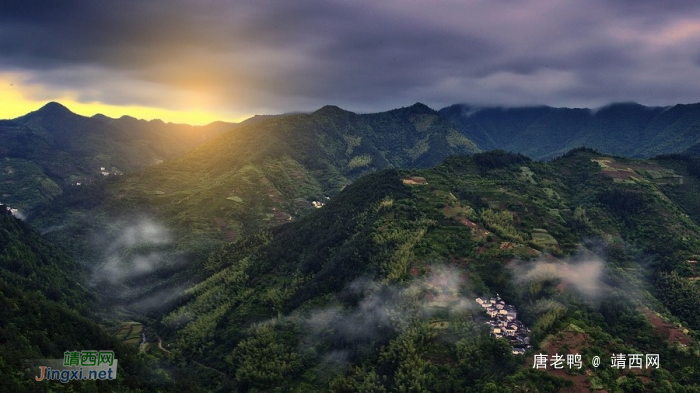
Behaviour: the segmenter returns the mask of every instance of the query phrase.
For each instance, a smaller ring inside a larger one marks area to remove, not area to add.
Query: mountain
[[[684,153],[691,156],[700,156],[700,143],[692,146],[686,150],[685,151]]]
[[[158,120],[144,121],[125,116],[119,119],[114,119],[101,115],[86,117],[75,114],[59,103],[51,102],[36,111],[15,119],[0,121],[0,195],[1,201],[21,210],[29,210],[39,203],[49,201],[61,194],[66,187],[93,181],[107,174],[121,174],[177,157],[198,145],[236,126],[220,122],[201,127],[164,123]]]
[[[680,105],[669,107],[647,107],[634,103],[611,104],[598,110],[543,107],[515,108],[481,108],[460,104],[441,109],[440,113],[452,121],[466,137],[470,138],[483,150],[500,149],[521,153],[535,159],[547,159],[561,155],[574,148],[586,146],[608,154],[630,157],[651,157],[662,154],[679,153],[700,142],[700,104]]]
[[[420,103],[412,106],[378,114],[356,114],[334,106],[326,106],[310,114],[292,114],[261,118],[248,122],[176,159],[121,176],[110,176],[105,181],[67,189],[62,196],[31,211],[29,223],[44,232],[46,237],[92,269],[101,284],[97,287],[102,297],[113,305],[150,315],[159,313],[180,295],[178,290],[204,278],[206,272],[200,268],[210,253],[226,243],[253,232],[298,219],[328,202],[344,187],[363,174],[391,167],[423,167],[437,164],[448,155],[473,153],[477,148],[436,112]],[[126,233],[137,233],[142,242],[125,240]],[[117,251],[117,245],[122,245],[130,251]],[[153,236],[151,229],[156,229],[161,236]],[[145,264],[149,268],[137,269],[138,264]]]
[[[459,134],[454,127],[436,112],[421,103],[410,107],[374,114],[357,114],[332,106],[326,106],[310,114],[294,114],[257,119],[246,123],[180,157],[129,175],[110,178],[105,187],[103,201],[114,206],[106,209],[125,211],[143,205],[158,215],[166,217],[170,223],[191,233],[217,233],[230,240],[241,234],[291,220],[319,206],[361,174],[392,167],[424,167],[434,165],[449,155],[474,153],[478,151],[474,143]],[[89,194],[89,190],[76,188],[72,195]],[[60,223],[44,220],[39,223],[45,227]],[[96,196],[86,196],[86,203],[94,205]],[[63,202],[59,201],[48,209],[59,209]]]
[[[535,162],[524,156],[495,151],[468,157],[451,157],[432,169],[384,170],[361,177],[320,208],[298,220],[246,236],[211,255],[204,267],[210,277],[186,290],[183,303],[163,319],[162,333],[176,355],[207,365],[228,377],[228,389],[243,391],[500,391],[557,391],[570,388],[636,391],[664,389],[693,391],[700,384],[697,303],[700,299],[696,261],[700,256],[700,221],[687,216],[683,201],[668,191],[685,184],[700,185],[700,177],[688,173],[672,156],[658,161],[631,160],[601,154],[589,149],[578,149],[550,162]],[[507,340],[495,338],[483,310],[473,299],[498,295],[516,309],[521,329],[529,328],[532,347],[525,356],[513,355]],[[583,355],[583,370],[534,370],[530,359],[535,353]],[[612,354],[660,354],[660,368],[632,373],[609,366]],[[593,355],[603,358],[600,369],[590,366]],[[671,168],[679,164],[680,174]]]
[[[4,376],[0,382],[0,391],[63,391],[67,385],[73,389],[109,391],[130,391],[159,387],[167,390],[173,385],[157,373],[162,372],[161,366],[155,362],[147,363],[145,357],[139,355],[136,348],[122,344],[117,338],[98,322],[104,322],[97,317],[98,305],[96,297],[85,284],[86,273],[85,269],[8,212],[5,205],[0,205],[0,373]],[[38,368],[30,367],[26,362],[41,359],[62,359],[66,350],[113,350],[119,363],[116,379],[108,382],[80,381],[63,384],[58,381],[35,382],[34,376],[38,375]]]
[[[39,289],[28,287],[34,281],[6,273],[18,297],[34,291],[58,307],[94,310],[94,303],[71,305],[60,295],[75,298],[63,283],[75,277],[89,283],[106,317],[133,316],[148,327],[151,343],[141,356],[164,364],[142,379],[157,384],[173,381],[184,391],[557,391],[575,386],[583,389],[692,391],[700,385],[697,305],[700,300],[696,262],[700,256],[700,160],[686,155],[663,155],[650,160],[629,159],[580,147],[548,162],[534,161],[525,154],[552,154],[571,140],[592,141],[613,127],[627,144],[639,136],[656,137],[650,123],[672,135],[692,135],[692,108],[660,111],[628,104],[602,110],[538,108],[467,110],[469,122],[456,124],[421,103],[377,114],[356,114],[331,105],[311,113],[256,117],[172,160],[87,184],[65,188],[61,196],[35,205],[27,222],[80,263],[57,261],[55,271],[35,261],[25,266],[18,260],[7,266],[38,276]],[[517,312],[519,341],[496,339],[493,322],[474,299],[508,303],[508,311]],[[583,355],[583,370],[535,370],[531,362],[535,353]],[[661,367],[632,373],[608,366],[613,354],[660,354]],[[530,143],[522,155],[497,151],[481,153],[468,134],[481,143]],[[592,355],[602,357],[605,367],[591,368]],[[669,138],[666,146],[685,145],[683,139]],[[14,306],[6,320],[22,319]],[[59,290],[52,294],[48,284],[54,276]],[[635,122],[617,122],[627,116],[636,116]]]

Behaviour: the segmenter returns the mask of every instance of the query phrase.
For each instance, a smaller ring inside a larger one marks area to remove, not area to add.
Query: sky
[[[58,101],[80,115],[104,114],[115,118],[126,114],[140,118],[199,124],[216,120],[239,121],[253,115],[315,110],[329,103],[359,113],[378,112],[422,102],[435,109],[454,104],[513,106],[541,105],[596,108],[614,102],[637,102],[645,105],[660,106],[700,102],[700,1],[610,0],[565,1],[555,0],[414,0],[244,1],[222,0],[7,0],[0,2],[0,118],[13,118],[37,109],[48,101]]]

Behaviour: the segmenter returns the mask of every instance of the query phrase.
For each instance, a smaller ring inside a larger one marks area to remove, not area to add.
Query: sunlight
[[[50,101],[56,101],[67,107],[73,112],[85,116],[92,116],[99,113],[109,117],[118,118],[124,115],[146,120],[160,119],[166,122],[190,124],[195,125],[205,125],[217,121],[240,122],[251,116],[236,116],[226,113],[207,111],[202,109],[184,110],[174,110],[134,105],[111,105],[100,102],[80,102],[65,93],[58,93],[54,95],[47,94],[41,87],[22,84],[21,79],[18,75],[10,73],[0,73],[0,119],[11,119],[21,116],[38,109]],[[193,92],[187,106],[194,108],[205,108],[208,101],[205,94]],[[46,99],[33,99],[32,96],[51,97]]]

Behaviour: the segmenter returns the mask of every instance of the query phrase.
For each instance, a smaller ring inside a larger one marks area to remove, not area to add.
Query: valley
[[[700,393],[700,83],[700,2],[564,1],[195,1],[0,1],[0,392],[461,393]]]
[[[560,145],[544,154],[558,157],[540,162],[541,156],[486,149],[440,111],[419,104],[377,114],[355,114],[330,105],[308,114],[290,114],[246,121],[159,163],[125,169],[123,175],[99,175],[79,186],[58,186],[52,196],[30,184],[11,198],[26,198],[26,221],[18,221],[3,209],[3,281],[8,317],[26,324],[25,334],[3,324],[2,335],[19,344],[25,336],[38,356],[60,356],[60,346],[79,341],[71,334],[49,337],[52,347],[41,347],[35,336],[44,326],[12,310],[29,301],[71,316],[54,326],[64,326],[77,316],[103,344],[120,349],[120,365],[130,363],[116,389],[212,391],[484,391],[496,385],[510,391],[566,391],[578,386],[624,390],[640,384],[646,389],[693,389],[699,384],[698,304],[700,294],[694,262],[700,258],[699,158],[681,152],[680,144],[652,159],[629,158],[583,147],[564,151]],[[591,368],[590,357],[624,353],[660,353],[662,366],[635,376],[610,367]],[[578,351],[588,364],[582,371],[534,370],[530,364],[535,353]],[[515,312],[519,324],[492,325],[475,299],[497,298]],[[531,332],[516,351],[501,335],[515,327]],[[37,158],[34,166],[57,186]],[[15,387],[23,384],[21,374],[13,374]]]

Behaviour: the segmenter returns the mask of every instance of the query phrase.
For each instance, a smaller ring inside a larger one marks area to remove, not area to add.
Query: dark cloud
[[[700,51],[700,3],[693,1],[589,1],[585,5],[568,1],[530,0],[522,2],[405,0],[396,2],[354,1],[277,1],[171,0],[167,2],[149,0],[33,1],[0,4],[0,71],[26,73],[28,83],[42,86],[46,95],[53,89],[73,91],[80,100],[179,108],[193,92],[203,92],[211,98],[210,105],[250,113],[311,110],[330,102],[355,111],[377,111],[421,101],[437,107],[457,102],[515,105],[597,106],[613,101],[635,101],[656,106],[698,101],[700,86],[689,81],[698,80]]]

